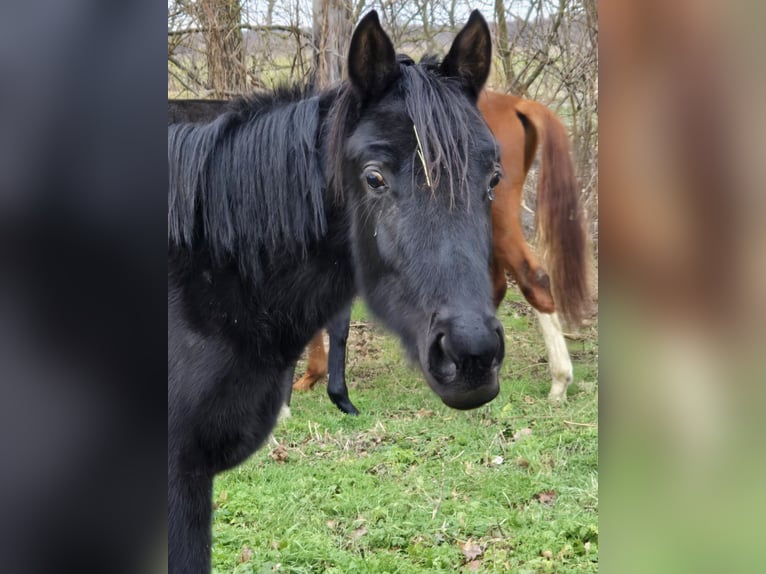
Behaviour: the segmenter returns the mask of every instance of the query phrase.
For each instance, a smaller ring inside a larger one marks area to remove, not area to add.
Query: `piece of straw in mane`
[[[451,78],[445,78],[437,74],[432,67],[416,66],[402,66],[405,108],[419,136],[422,151],[428,171],[423,177],[432,182],[433,191],[439,188],[442,178],[445,177],[451,203],[459,196],[466,196],[465,187],[467,181],[469,152],[474,136],[469,127],[473,119],[470,115],[479,113],[471,107],[463,105],[455,105],[456,100],[465,100],[466,97],[459,82]]]

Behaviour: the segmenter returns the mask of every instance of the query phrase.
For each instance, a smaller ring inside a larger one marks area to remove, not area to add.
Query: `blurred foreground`
[[[681,0],[673,2],[630,2],[618,0],[600,5],[600,208],[601,422],[602,566],[605,572],[751,572],[764,568],[760,553],[766,460],[763,456],[763,423],[764,373],[760,370],[766,343],[764,324],[766,273],[762,144],[765,128],[762,47],[751,46],[747,28],[755,15],[734,3]]]

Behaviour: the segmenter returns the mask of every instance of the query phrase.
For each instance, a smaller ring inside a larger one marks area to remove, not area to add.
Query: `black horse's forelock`
[[[401,66],[404,78],[405,106],[418,134],[429,178],[434,190],[438,188],[442,177],[446,177],[450,198],[453,202],[456,196],[466,196],[465,189],[468,179],[470,151],[477,136],[475,130],[478,121],[480,126],[483,122],[475,105],[467,105],[467,97],[462,86],[456,79],[440,77],[434,70],[426,66]]]
[[[399,55],[400,76],[394,89],[400,90],[404,100],[405,109],[419,137],[428,175],[433,191],[438,188],[443,176],[447,178],[446,185],[452,202],[459,196],[465,195],[469,164],[470,151],[476,138],[476,122],[484,123],[475,105],[467,105],[467,96],[459,80],[440,76],[436,59],[430,58],[418,65],[413,65],[410,59]],[[329,136],[329,155],[332,159],[327,166],[327,178],[333,185],[337,197],[343,195],[344,144],[360,118],[361,104],[352,86],[345,85],[334,105],[331,115],[334,119]],[[422,169],[417,153],[413,152],[413,170]]]
[[[256,276],[260,254],[302,249],[325,233],[324,186],[319,147],[320,116],[318,96],[298,99],[306,95],[299,89],[291,91],[281,90],[267,96],[252,97],[230,105],[230,110],[207,125],[178,124],[168,127],[169,192],[168,197],[168,242],[188,247],[205,246],[217,264],[236,263],[245,276]]]

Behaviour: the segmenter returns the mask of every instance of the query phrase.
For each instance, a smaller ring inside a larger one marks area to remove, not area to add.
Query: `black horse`
[[[193,122],[199,123],[212,121],[231,107],[232,111],[236,109],[232,104],[231,100],[186,99],[182,100],[176,100],[168,99],[168,124],[184,123]]]
[[[487,24],[478,12],[473,12],[440,65],[408,65],[397,61],[394,49],[373,11],[358,24],[350,43],[347,83],[318,95],[287,89],[238,101],[209,124],[180,123],[168,127],[169,190],[168,197],[168,470],[169,572],[209,572],[212,485],[215,474],[241,463],[261,445],[274,426],[285,392],[284,379],[313,334],[360,292],[370,308],[401,340],[404,348],[420,366],[429,385],[449,406],[466,410],[488,402],[498,394],[498,372],[504,353],[504,333],[494,314],[487,268],[491,250],[490,183],[497,180],[498,147],[476,108],[476,98],[488,76],[492,47]]]

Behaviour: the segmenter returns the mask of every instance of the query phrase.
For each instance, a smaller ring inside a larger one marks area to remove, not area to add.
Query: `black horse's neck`
[[[241,356],[257,356],[279,367],[295,360],[308,338],[353,297],[354,286],[346,211],[326,182],[327,134],[331,131],[332,107],[338,90],[307,99],[262,101],[246,100],[228,106],[230,110],[206,126],[179,125],[169,127],[169,155],[181,167],[171,168],[169,203],[169,281],[181,288],[187,319],[199,332],[222,335],[242,351]]]

